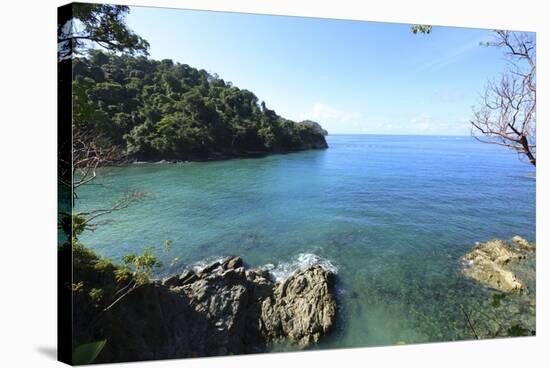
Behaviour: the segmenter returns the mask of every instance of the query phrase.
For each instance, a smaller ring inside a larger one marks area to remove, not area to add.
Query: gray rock
[[[162,280],[162,285],[169,287],[178,286],[180,279],[178,275],[173,275]]]
[[[221,262],[217,261],[214,262],[206,266],[201,270],[199,274],[204,275],[205,275],[214,271],[220,267],[221,266]]]
[[[269,339],[278,339],[285,338],[301,347],[305,347],[319,341],[320,337],[328,332],[332,327],[336,311],[336,301],[332,293],[333,283],[333,274],[319,266],[315,266],[304,271],[296,273],[284,281],[275,286],[273,296],[265,299],[262,305],[262,321]]]
[[[241,257],[232,257],[222,262],[214,262],[199,272],[187,271],[180,275],[167,278],[161,283],[154,283],[141,287],[101,316],[98,323],[102,336],[110,336],[107,346],[98,358],[98,362],[189,357],[248,353],[265,351],[267,345],[271,342],[285,339],[299,347],[305,347],[318,341],[332,326],[336,311],[336,302],[332,292],[334,275],[318,266],[296,273],[284,281],[277,283],[272,281],[267,271],[258,269],[245,270]]]
[[[198,278],[194,271],[190,270],[185,270],[179,277],[179,279],[178,286],[182,286],[186,284],[191,283],[197,280]]]
[[[225,269],[233,269],[241,267],[243,267],[243,262],[241,258],[237,256],[233,257],[231,257],[226,260],[222,263],[222,267]]]

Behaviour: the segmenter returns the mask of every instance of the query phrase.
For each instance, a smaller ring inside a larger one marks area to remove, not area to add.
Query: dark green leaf
[[[102,340],[100,341],[94,342],[80,345],[76,347],[73,351],[73,364],[78,365],[89,364],[93,363],[106,344],[106,340]]]

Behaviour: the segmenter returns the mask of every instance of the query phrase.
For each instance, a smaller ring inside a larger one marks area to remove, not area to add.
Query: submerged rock
[[[231,257],[224,260],[213,262],[197,272],[189,271],[139,288],[103,315],[98,322],[98,337],[110,336],[106,347],[97,362],[190,357],[248,353],[264,351],[271,342],[285,340],[301,348],[317,342],[332,327],[336,312],[336,303],[333,291],[333,273],[318,265],[296,272],[284,281],[274,282],[265,269],[245,269],[241,257]]]
[[[472,250],[463,257],[464,266],[463,273],[467,276],[489,287],[505,293],[509,293],[513,292],[520,293],[526,291],[526,286],[524,282],[518,278],[516,274],[512,271],[511,266],[526,258],[526,252],[530,252],[535,249],[535,245],[530,245],[526,240],[516,235],[512,240],[514,246],[504,241],[496,239],[483,243],[476,244]]]

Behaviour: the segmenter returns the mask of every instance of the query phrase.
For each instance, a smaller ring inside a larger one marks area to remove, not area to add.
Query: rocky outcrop
[[[272,340],[285,338],[302,347],[318,342],[319,338],[331,328],[336,310],[334,299],[330,291],[332,282],[332,273],[319,267],[314,267],[296,274],[275,286],[273,296],[262,301],[262,309],[261,320],[265,328],[266,335]]]
[[[310,120],[305,120],[298,123],[296,124],[307,126],[313,128],[315,132],[316,132],[323,135],[323,136],[327,136],[328,135],[328,131],[322,128],[322,126],[317,122]]]
[[[467,276],[489,287],[505,293],[509,293],[513,292],[520,293],[525,291],[526,287],[524,282],[518,278],[513,271],[511,266],[526,258],[527,254],[535,250],[535,246],[519,236],[514,236],[511,243],[496,239],[475,245],[471,252],[470,252],[463,257],[463,273]]]
[[[318,137],[313,137],[310,141],[301,143],[298,149],[296,150],[301,150],[322,149],[326,149],[329,147],[328,144],[323,136],[316,136]],[[288,150],[283,150],[283,152],[287,151]]]
[[[530,243],[525,239],[517,235],[511,238],[512,241],[519,249],[530,252],[535,252],[536,248],[535,244],[531,243]]]
[[[336,312],[336,303],[333,291],[333,274],[319,266],[313,266],[305,270],[298,271],[282,282],[274,282],[267,271],[259,269],[245,269],[240,257],[232,257],[210,264],[198,271],[187,270],[181,274],[139,288],[103,315],[98,323],[100,332],[97,337],[111,336],[97,361],[104,362],[237,354],[265,351],[271,342],[285,340],[301,348],[316,342],[331,329]]]

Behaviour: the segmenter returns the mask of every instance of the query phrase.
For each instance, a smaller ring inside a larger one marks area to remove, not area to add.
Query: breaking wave
[[[269,271],[275,281],[282,281],[286,279],[296,272],[305,270],[313,266],[319,265],[324,269],[333,273],[338,273],[338,268],[327,259],[321,257],[311,253],[302,253],[297,256],[296,260],[276,265],[272,264],[267,264],[261,267],[261,268]]]
[[[198,273],[201,271],[206,267],[212,264],[213,263],[218,262],[220,263],[224,261],[229,258],[226,256],[222,257],[212,257],[206,258],[197,262],[193,263],[191,267],[189,268]]]
[[[336,266],[330,261],[317,255],[310,253],[300,253],[293,261],[280,263],[276,265],[269,263],[259,267],[260,269],[267,270],[276,282],[285,280],[293,274],[297,272],[302,271],[317,265],[322,267],[322,268],[335,274],[338,274],[338,267]],[[229,257],[210,257],[194,263],[191,265],[184,268],[186,269],[190,269],[196,272],[199,272],[207,266],[215,262],[224,262]]]

